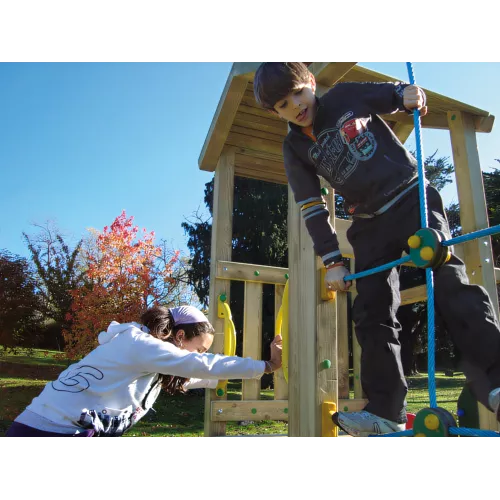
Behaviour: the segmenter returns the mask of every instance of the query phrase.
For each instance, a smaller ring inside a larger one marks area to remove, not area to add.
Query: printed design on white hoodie
[[[80,365],[77,366],[65,376],[51,383],[54,390],[62,392],[68,392],[75,393],[85,391],[90,387],[92,378],[96,380],[101,380],[105,377],[102,371],[89,365]]]

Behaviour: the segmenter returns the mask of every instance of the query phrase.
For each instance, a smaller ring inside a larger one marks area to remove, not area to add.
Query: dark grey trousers
[[[401,346],[398,339],[401,328],[396,316],[400,303],[399,278],[397,268],[356,280],[358,294],[353,305],[353,317],[357,339],[362,349],[361,360],[361,379],[362,387],[369,401],[366,410],[379,416],[398,422],[406,422],[405,398],[408,390],[401,362]],[[434,272],[435,296],[435,305],[455,345],[460,352],[464,363],[463,369],[475,397],[487,407],[489,390],[500,386],[500,331],[489,296],[483,287],[469,284],[463,262],[454,255],[449,261]],[[421,228],[418,186],[386,213],[371,219],[355,219],[346,235],[354,250],[356,273],[399,259],[403,250],[408,251],[407,239]],[[440,230],[450,239],[450,233],[441,197],[435,188],[427,187],[427,198],[429,227]]]

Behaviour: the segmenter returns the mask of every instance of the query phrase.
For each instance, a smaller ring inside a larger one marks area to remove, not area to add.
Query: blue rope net
[[[433,270],[429,267],[426,271],[428,334],[428,371],[430,408],[437,408],[436,393],[435,368],[435,321],[434,288]],[[413,113],[415,131],[419,182],[419,196],[422,229],[428,228],[425,168],[424,167],[421,128],[420,111],[415,109]],[[441,246],[450,246],[486,236],[500,232],[500,225],[487,228],[441,242]],[[346,276],[344,280],[349,281],[380,272],[405,263],[411,260],[410,255],[366,271]],[[450,427],[448,430],[450,435],[465,436],[481,436],[500,437],[499,432],[477,429],[471,429],[460,427]],[[413,429],[389,434],[385,434],[379,437],[390,437],[413,436]],[[415,79],[412,63],[408,62],[407,66],[410,84],[415,85]]]

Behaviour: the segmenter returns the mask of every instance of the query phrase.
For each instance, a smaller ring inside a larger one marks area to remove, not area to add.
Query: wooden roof
[[[282,142],[287,133],[287,124],[260,107],[255,100],[253,92],[253,76],[260,63],[234,63],[227,81],[199,158],[199,169],[207,171],[214,171],[224,146],[235,147],[235,175],[287,184],[283,165]],[[427,97],[428,113],[422,120],[422,127],[429,128],[448,129],[447,112],[452,111],[461,111],[473,115],[477,132],[491,132],[494,119],[488,112],[428,90],[424,89]],[[307,63],[311,71],[316,77],[317,84],[325,89],[339,82],[349,81],[358,82],[379,82],[398,81],[398,79],[370,70],[353,63],[316,63]],[[413,116],[403,113],[381,116],[392,126],[413,125]]]

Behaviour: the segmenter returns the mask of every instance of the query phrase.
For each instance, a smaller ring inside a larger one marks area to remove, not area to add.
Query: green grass
[[[68,366],[68,361],[55,358],[57,351],[34,350],[32,357],[25,353],[7,355],[0,350],[0,436],[4,436],[5,432],[14,418],[39,394],[47,382],[55,379],[62,370]],[[131,437],[140,436],[195,437],[203,436],[204,426],[203,422],[205,397],[201,395],[190,393],[179,396],[167,396],[161,393],[154,406],[154,411],[150,411],[139,423],[130,429],[126,435]],[[455,414],[456,410],[456,403],[465,381],[463,373],[455,373],[455,377],[446,377],[443,372],[436,372],[437,405]],[[283,421],[254,421],[241,425],[237,422],[227,422],[226,431],[228,436],[267,434],[288,434],[288,424]],[[407,378],[410,391],[407,398],[408,411],[414,413],[423,408],[429,406],[429,399],[426,373]],[[228,400],[241,400],[241,382],[228,382]],[[273,394],[272,390],[262,390],[262,399],[272,399]]]

